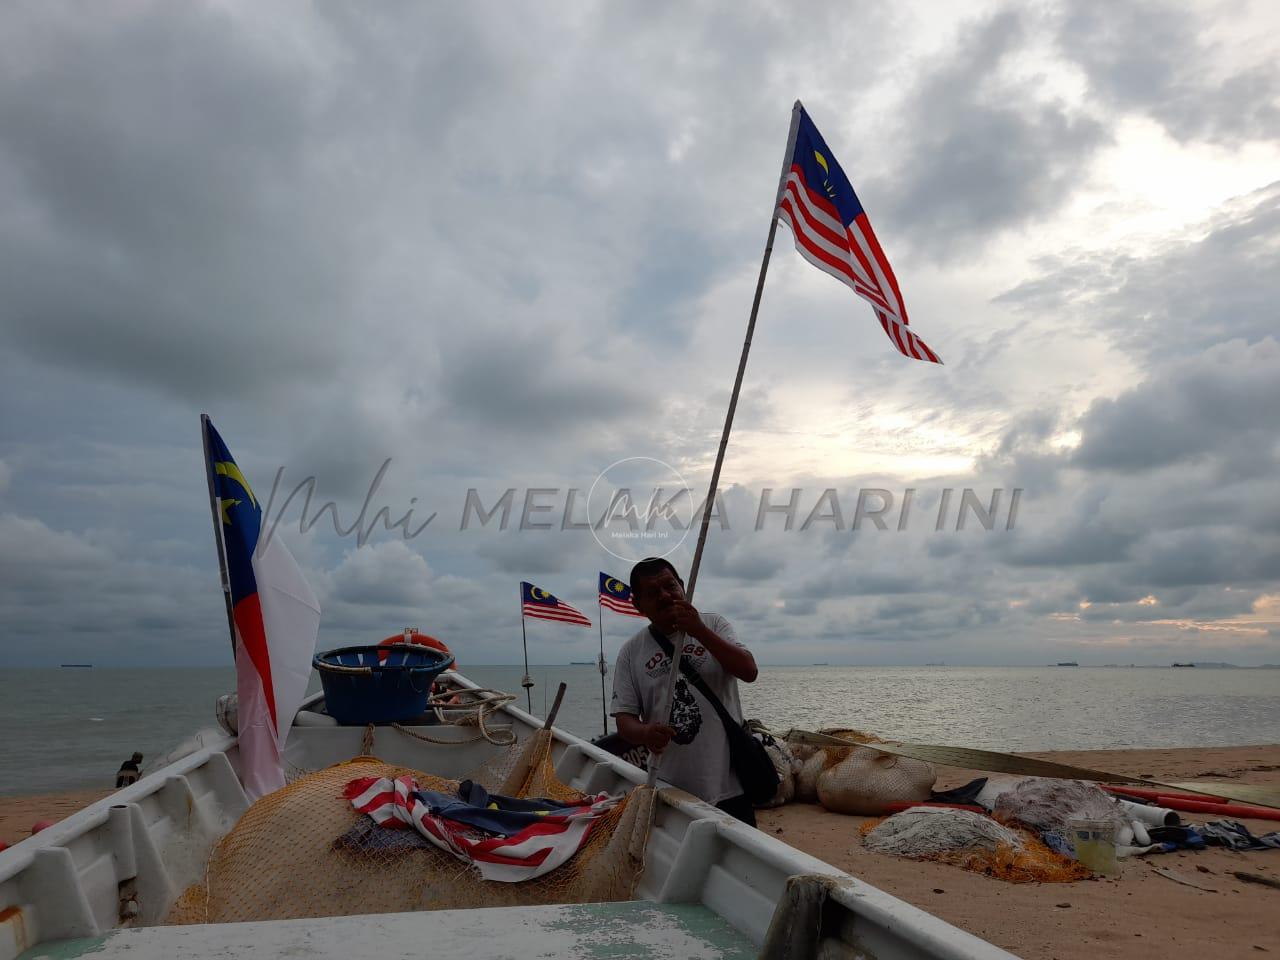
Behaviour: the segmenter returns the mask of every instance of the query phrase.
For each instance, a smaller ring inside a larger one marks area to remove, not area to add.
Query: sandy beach
[[[107,789],[93,789],[62,792],[54,794],[0,796],[0,841],[12,845],[29,836],[32,825],[38,821],[44,820],[59,821],[113,792]]]
[[[760,828],[807,852],[1029,960],[1101,960],[1158,957],[1162,960],[1190,960],[1208,955],[1240,957],[1280,954],[1280,890],[1238,880],[1232,871],[1246,871],[1280,880],[1280,851],[1233,853],[1216,848],[1197,853],[1178,853],[1124,861],[1122,876],[1063,884],[1009,884],[946,865],[902,859],[870,852],[863,846],[857,830],[866,818],[834,815],[813,804],[798,804],[760,812]],[[1238,747],[1146,750],[1060,751],[1027,755],[1166,781],[1202,779],[1280,785],[1280,745]],[[108,790],[83,790],[54,794],[0,797],[0,839],[11,844],[25,838],[36,819],[59,819],[108,794]],[[939,768],[938,788],[960,785],[980,773]],[[1243,821],[1256,834],[1280,829],[1277,821]],[[1209,890],[1192,888],[1155,872],[1158,867]]]
[[[1280,880],[1280,849],[1238,854],[1214,847],[1201,852],[1167,854],[1123,861],[1121,877],[1062,884],[1010,884],[942,864],[909,860],[876,853],[864,848],[857,829],[867,818],[833,814],[814,804],[798,804],[759,812],[760,826],[787,842],[925,910],[1029,960],[1102,960],[1158,957],[1162,960],[1198,960],[1204,956],[1241,957],[1280,954],[1280,890],[1238,880],[1232,871],[1246,871]],[[1063,751],[1026,754],[1039,758],[1164,781],[1225,780],[1239,783],[1280,784],[1280,745],[1198,749]],[[938,790],[959,785],[983,773],[939,767]],[[1280,829],[1278,821],[1242,820],[1255,835]],[[1158,867],[1215,892],[1188,887],[1154,871]],[[1194,822],[1199,815],[1186,813],[1183,822]]]

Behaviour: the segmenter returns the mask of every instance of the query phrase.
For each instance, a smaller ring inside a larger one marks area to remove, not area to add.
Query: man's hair
[[[683,581],[675,567],[666,558],[650,557],[640,561],[633,566],[629,579],[629,585],[634,592],[637,588],[637,584],[640,580],[653,578],[659,576],[665,571],[670,571],[683,586]]]

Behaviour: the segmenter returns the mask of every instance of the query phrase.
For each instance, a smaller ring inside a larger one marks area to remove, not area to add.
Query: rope
[[[508,728],[490,729],[488,722],[490,718],[516,699],[514,695],[501,691],[484,688],[464,688],[431,695],[428,699],[428,708],[434,711],[441,724],[461,726],[475,724],[479,729],[479,735],[468,740],[440,739],[403,727],[399,723],[391,725],[403,734],[429,743],[440,744],[454,744],[475,742],[482,739],[498,746],[509,746],[517,741],[514,731]]]
[[[426,734],[405,727],[398,723],[391,723],[392,728],[407,736],[427,743],[441,745],[460,745],[475,742],[485,738],[483,732],[465,740],[434,738]]]
[[[373,756],[373,748],[375,728],[374,724],[371,723],[367,725],[362,737],[361,752],[361,756]]]

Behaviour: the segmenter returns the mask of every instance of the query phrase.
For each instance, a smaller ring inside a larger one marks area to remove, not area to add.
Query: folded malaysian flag
[[[476,866],[485,880],[517,882],[540,877],[566,862],[579,850],[602,815],[621,801],[602,793],[573,805],[545,799],[520,799],[488,794],[483,787],[466,780],[461,784],[458,797],[418,789],[415,779],[407,775],[396,778],[358,778],[349,782],[343,794],[355,808],[386,828],[414,829],[430,842],[465,862]]]

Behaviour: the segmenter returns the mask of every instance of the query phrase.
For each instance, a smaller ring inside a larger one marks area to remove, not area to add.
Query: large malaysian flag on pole
[[[817,268],[841,281],[871,305],[884,330],[898,351],[911,358],[941,364],[940,357],[909,329],[909,320],[897,279],[850,182],[804,108],[797,102],[795,109],[799,117],[794,127],[794,145],[779,193],[776,216],[791,229],[798,252]]]

